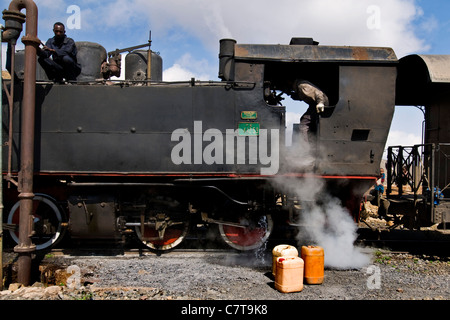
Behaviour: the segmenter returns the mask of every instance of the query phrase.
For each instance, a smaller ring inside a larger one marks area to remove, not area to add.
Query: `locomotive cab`
[[[292,90],[291,83],[296,79],[304,79],[318,86],[329,98],[329,104],[319,118],[318,128],[315,143],[316,173],[338,175],[360,175],[377,176],[395,105],[395,93],[392,89],[395,85],[398,61],[392,49],[388,48],[323,46],[309,38],[292,38],[290,45],[254,45],[238,44],[233,40],[227,39],[221,40],[220,67],[219,76],[225,81],[243,81],[254,82],[261,92],[266,102],[274,106],[281,103],[278,92],[288,92]]]

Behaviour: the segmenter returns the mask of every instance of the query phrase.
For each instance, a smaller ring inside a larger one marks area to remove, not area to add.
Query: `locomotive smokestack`
[[[12,19],[11,16],[15,17],[20,16],[21,9],[26,9],[26,35],[21,39],[25,46],[25,68],[22,110],[21,129],[21,142],[19,182],[20,215],[19,226],[19,243],[13,250],[19,254],[18,261],[18,282],[26,286],[29,285],[31,270],[31,255],[36,249],[30,238],[32,231],[32,226],[33,222],[32,218],[33,198],[34,148],[35,114],[35,93],[36,71],[36,54],[40,41],[37,37],[37,26],[38,10],[36,4],[31,0],[14,0],[10,3],[9,10],[4,11],[4,18],[8,26],[8,21]],[[16,31],[16,36],[19,36]]]

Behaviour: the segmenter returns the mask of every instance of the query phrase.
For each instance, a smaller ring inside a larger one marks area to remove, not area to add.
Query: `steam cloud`
[[[370,263],[370,256],[363,253],[360,248],[354,245],[357,235],[357,227],[351,216],[347,209],[342,206],[340,200],[327,193],[324,180],[307,173],[303,179],[295,179],[279,176],[276,180],[277,185],[282,187],[287,191],[289,195],[297,197],[300,203],[301,209],[301,214],[299,223],[302,227],[297,237],[299,246],[316,244],[324,248],[325,256],[325,266],[338,269],[360,268]],[[287,157],[286,161],[291,169],[300,170],[312,172],[312,165],[313,158],[309,154],[309,147],[298,141],[294,151],[295,156]]]

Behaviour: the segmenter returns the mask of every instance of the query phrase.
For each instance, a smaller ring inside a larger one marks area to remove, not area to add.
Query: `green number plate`
[[[260,125],[259,123],[239,123],[238,128],[238,134],[241,136],[257,136],[259,135]]]

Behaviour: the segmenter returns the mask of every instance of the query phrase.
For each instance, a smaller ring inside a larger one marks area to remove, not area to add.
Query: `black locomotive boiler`
[[[398,59],[391,48],[323,46],[308,38],[293,38],[289,45],[263,45],[239,44],[233,39],[221,39],[219,57],[219,81],[162,82],[162,58],[150,50],[136,50],[127,55],[124,80],[111,80],[109,71],[118,65],[117,55],[94,43],[78,42],[79,60],[84,71],[76,82],[56,83],[48,80],[38,65],[36,82],[33,193],[33,233],[31,237],[37,249],[46,249],[55,244],[67,230],[72,239],[120,239],[133,233],[149,248],[162,251],[174,248],[197,226],[216,226],[221,238],[238,251],[256,249],[266,241],[277,223],[295,223],[293,205],[299,198],[287,185],[305,185],[305,177],[324,181],[326,192],[338,198],[357,222],[359,218],[361,199],[379,175],[380,163],[394,111]],[[6,84],[3,93],[3,163],[5,206],[8,212],[7,225],[13,238],[18,242],[17,226],[20,214],[17,185],[21,182],[22,105],[24,96],[24,54],[19,52],[15,56],[13,80]],[[295,124],[291,146],[286,146],[286,111],[279,94],[287,91],[295,79],[306,79],[321,88],[329,98],[329,104],[319,118],[313,139],[305,147]]]

